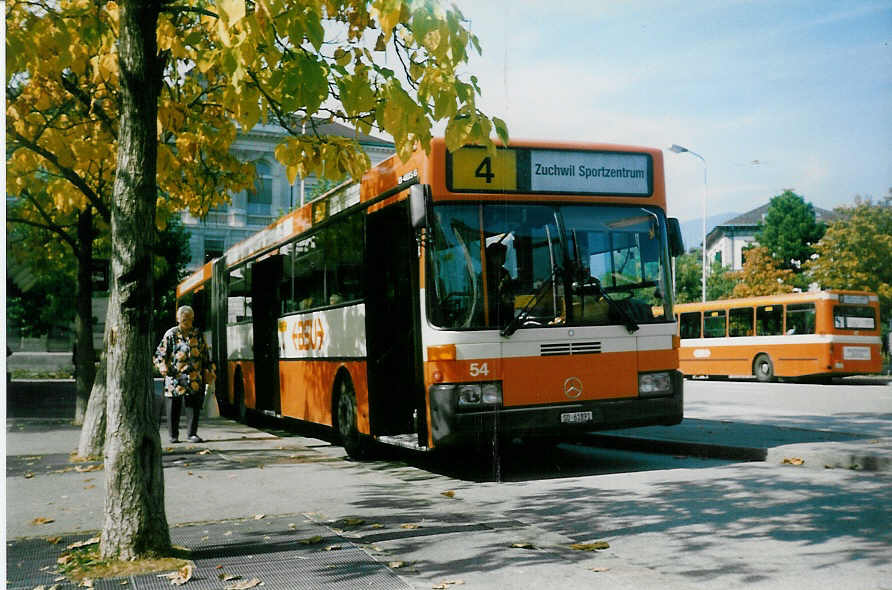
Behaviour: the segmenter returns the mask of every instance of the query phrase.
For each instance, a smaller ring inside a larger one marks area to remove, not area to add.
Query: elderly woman
[[[154,364],[164,378],[164,392],[167,410],[170,443],[178,443],[179,421],[184,401],[190,412],[188,431],[188,441],[195,443],[204,442],[197,434],[200,411],[204,400],[205,384],[215,380],[214,366],[209,357],[208,349],[203,334],[193,326],[194,318],[194,310],[188,306],[181,306],[176,313],[177,325],[167,331],[162,338],[154,356]]]

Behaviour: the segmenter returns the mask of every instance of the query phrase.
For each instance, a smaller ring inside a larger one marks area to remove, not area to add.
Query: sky
[[[512,137],[644,145],[664,149],[669,214],[683,220],[700,219],[705,194],[708,216],[724,212],[744,213],[789,188],[824,210],[852,203],[855,195],[886,197],[892,182],[892,1],[837,2],[815,1],[721,1],[455,0],[482,45],[482,56],[473,55],[466,72],[477,76],[483,94],[477,105],[486,113],[506,120]],[[674,143],[700,154],[706,164],[696,157],[667,150]]]

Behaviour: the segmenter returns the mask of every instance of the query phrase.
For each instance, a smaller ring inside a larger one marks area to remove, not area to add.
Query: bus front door
[[[255,264],[253,269],[252,284],[253,337],[254,354],[256,410],[270,412],[280,414],[278,339],[279,289],[283,265],[281,256],[272,256]]]
[[[366,319],[370,417],[372,433],[378,435],[418,434],[422,444],[427,440],[423,385],[419,386],[420,376],[418,263],[417,246],[411,231],[406,208],[398,205],[367,215],[366,282],[367,290]]]

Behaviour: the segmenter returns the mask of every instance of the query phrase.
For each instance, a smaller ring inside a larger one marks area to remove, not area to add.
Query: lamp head
[[[688,152],[689,150],[686,148],[682,146],[675,144],[674,144],[669,148],[671,152],[678,153]]]

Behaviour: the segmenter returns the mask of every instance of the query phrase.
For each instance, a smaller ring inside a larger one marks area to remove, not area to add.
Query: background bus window
[[[745,337],[754,335],[754,309],[749,308],[737,308],[729,310],[729,337]]]
[[[783,318],[782,311],[782,305],[773,305],[771,306],[761,306],[756,308],[756,333],[758,336],[771,335],[782,335],[782,322]]]
[[[701,337],[701,312],[686,312],[681,314],[680,319],[680,338],[684,339],[697,338]]]
[[[725,337],[726,333],[726,314],[725,310],[718,310],[705,312],[704,323],[704,338],[714,338]]]
[[[251,263],[232,270],[229,275],[228,304],[227,323],[231,324],[250,321],[252,318],[251,295]]]
[[[786,307],[786,335],[801,334],[815,334],[816,312],[814,303],[803,303],[801,304],[788,304]]]
[[[875,312],[873,308],[866,306],[858,306],[836,305],[833,310],[834,324],[834,328],[854,330],[854,329],[865,330],[872,330],[876,329]]]

